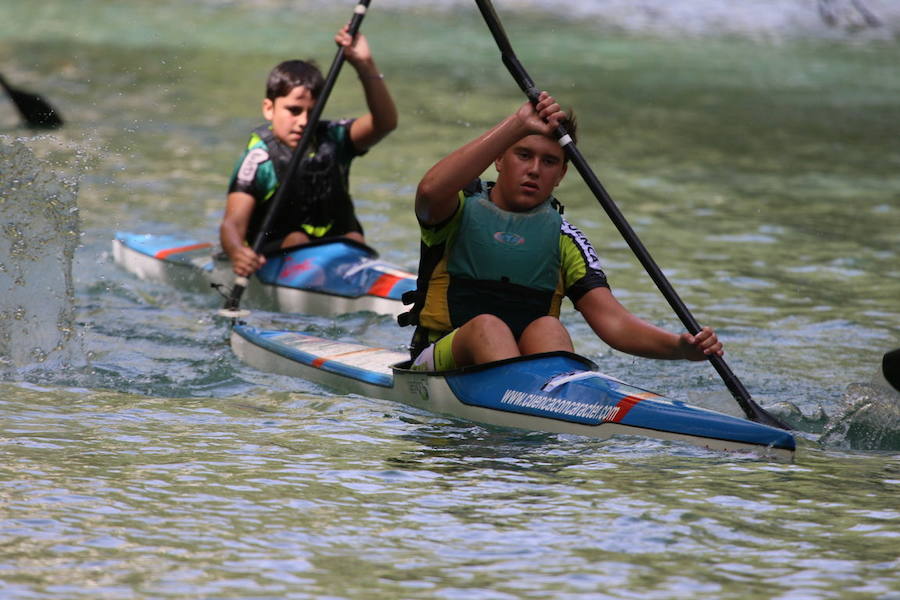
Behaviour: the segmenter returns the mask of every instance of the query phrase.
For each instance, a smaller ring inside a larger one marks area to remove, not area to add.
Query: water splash
[[[855,450],[894,451],[900,450],[900,394],[887,386],[886,382],[875,381],[871,383],[854,383],[849,385],[844,396],[842,409],[830,419],[819,441],[827,447],[847,448]]]
[[[80,236],[77,202],[77,178],[62,177],[54,166],[36,157],[22,141],[0,136],[0,269],[0,372],[38,365],[69,364],[78,356],[74,314],[75,310],[72,261]]]

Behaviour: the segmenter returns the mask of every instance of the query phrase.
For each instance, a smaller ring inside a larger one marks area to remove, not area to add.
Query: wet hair
[[[266,98],[274,102],[275,98],[287,96],[295,88],[301,86],[306,87],[314,98],[318,98],[324,86],[324,79],[320,70],[313,60],[287,60],[274,67],[268,77],[266,87]]]
[[[577,120],[573,109],[566,110],[567,118],[560,123],[564,126],[573,142],[577,144]],[[568,162],[569,158],[568,154],[563,150],[564,162]],[[556,142],[556,137],[553,133],[547,137],[551,137]]]
[[[573,109],[569,109],[571,110],[566,111],[567,115],[567,119],[563,120],[562,124],[566,129],[573,141],[577,144],[577,120]]]

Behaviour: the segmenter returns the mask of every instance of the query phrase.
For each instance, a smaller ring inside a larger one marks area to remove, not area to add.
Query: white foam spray
[[[0,372],[36,366],[50,366],[71,363],[74,357],[79,356],[74,316],[75,310],[72,262],[80,234],[77,202],[77,178],[59,174],[52,165],[36,157],[21,140],[0,136]]]

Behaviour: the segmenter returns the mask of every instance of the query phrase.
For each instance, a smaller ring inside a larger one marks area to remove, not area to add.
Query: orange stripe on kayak
[[[644,398],[629,395],[623,398],[616,404],[613,418],[608,420],[612,422],[620,422],[634,406],[643,400]]]
[[[190,245],[162,250],[156,253],[153,257],[160,259],[165,259],[171,255],[202,249],[209,248],[213,245],[210,243],[198,243]]]
[[[311,365],[318,368],[327,361],[356,354],[359,354],[383,350],[383,348],[364,348],[366,349],[355,350],[324,357],[320,357],[313,360]]]
[[[401,278],[395,275],[384,273],[375,281],[368,291],[369,294],[381,297],[387,297],[394,286]]]

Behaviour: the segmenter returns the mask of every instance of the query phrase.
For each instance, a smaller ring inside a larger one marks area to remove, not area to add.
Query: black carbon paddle
[[[63,123],[61,116],[55,109],[39,95],[12,87],[0,74],[0,84],[4,89],[29,127],[50,129],[60,127]]]
[[[900,393],[900,348],[893,350],[885,353],[882,360],[882,369],[885,379]]]
[[[321,93],[312,111],[297,146],[294,150],[285,175],[270,203],[252,247],[253,251],[258,254],[265,242],[273,220],[288,188],[288,183],[300,170],[300,165],[314,134],[321,115],[344,62],[344,48],[339,46],[328,73]],[[246,316],[248,312],[239,309],[240,300],[249,282],[248,277],[237,277],[233,288],[223,307],[217,314],[234,319]],[[348,28],[349,36],[354,37],[358,32],[371,0],[359,0]]]
[[[688,331],[694,335],[701,331],[701,327],[678,295],[594,173],[572,139],[564,126],[560,124],[554,133],[569,158],[618,230]],[[533,104],[537,103],[540,92],[516,56],[490,0],[476,0],[477,5],[501,53],[502,61],[518,85]],[[749,419],[767,425],[789,430],[788,426],[766,411],[753,400],[744,386],[720,356],[712,355],[709,360]]]

